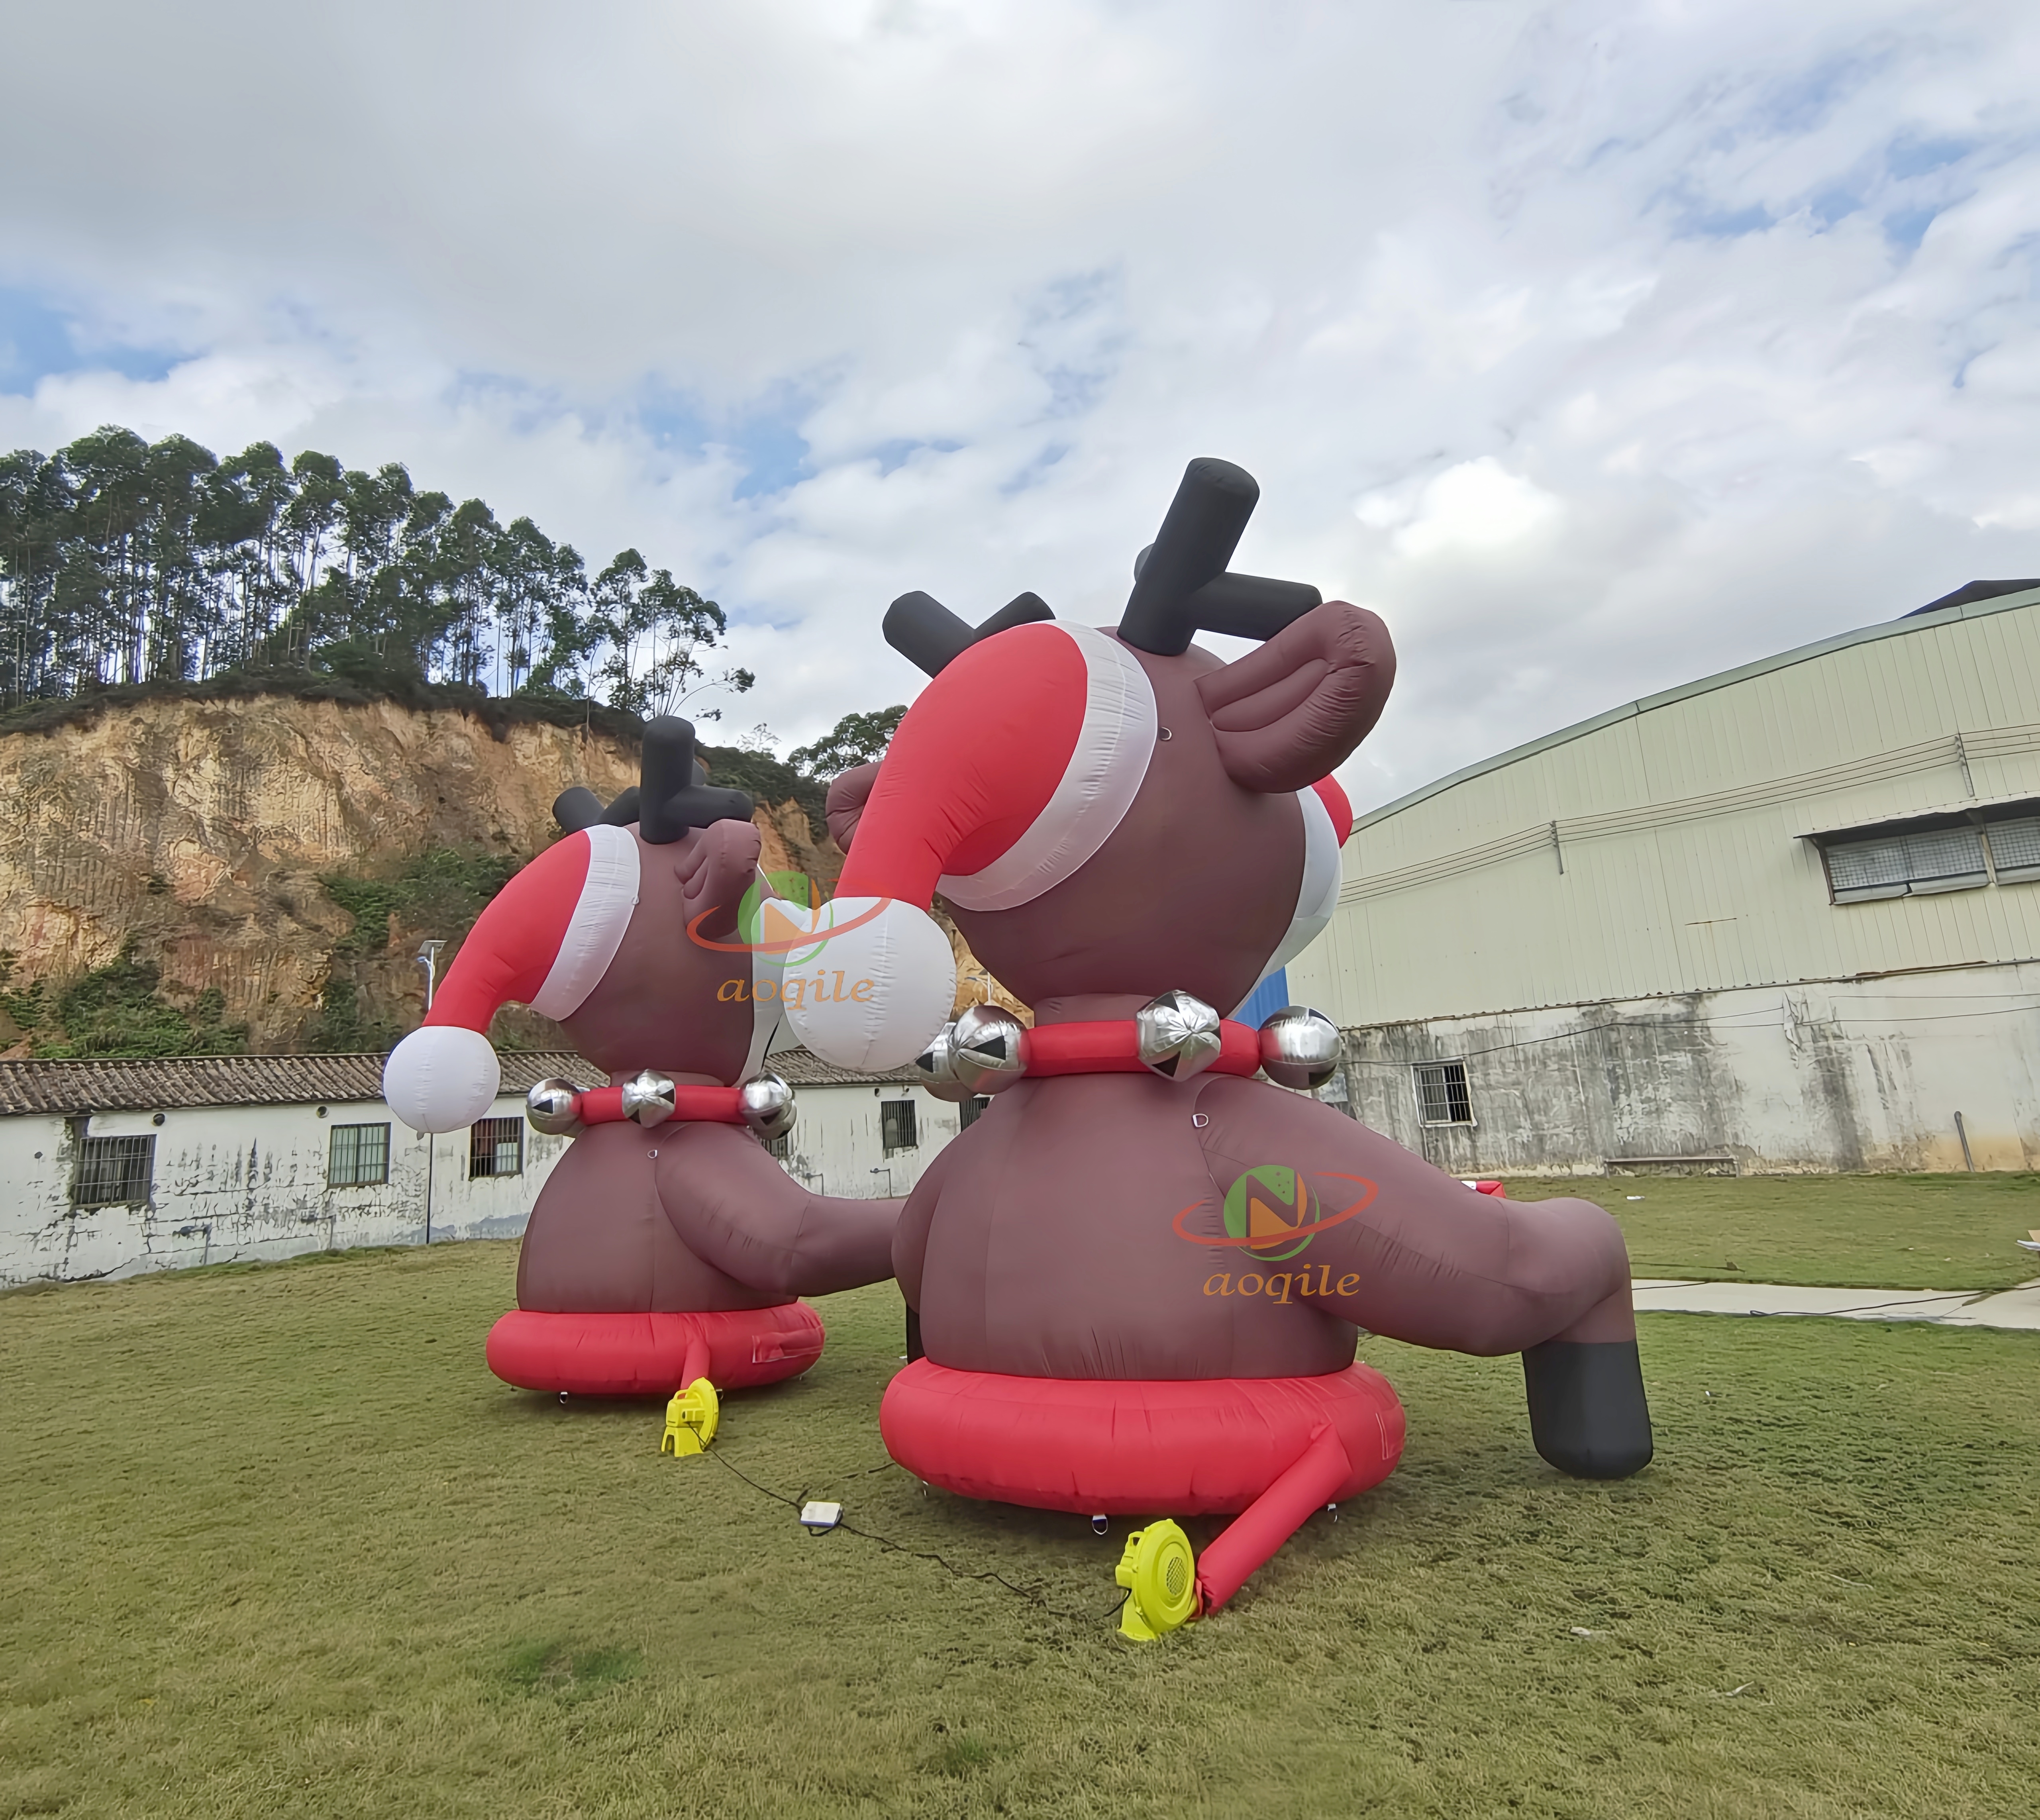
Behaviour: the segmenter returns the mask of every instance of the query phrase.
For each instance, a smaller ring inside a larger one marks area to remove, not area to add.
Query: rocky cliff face
[[[607,799],[637,779],[635,744],[600,731],[520,722],[499,730],[459,712],[267,697],[236,700],[141,702],[51,731],[0,736],[0,949],[13,955],[11,987],[59,987],[129,952],[161,969],[162,993],[175,1005],[217,990],[227,1022],[246,1026],[250,1049],[282,1052],[319,1045],[333,1033],[404,1030],[421,1015],[423,979],[412,957],[426,935],[457,939],[500,877],[558,836],[550,807],[559,790],[580,783]],[[759,809],[767,869],[807,873],[832,885],[843,858],[796,801]],[[498,1033],[512,1041],[542,1041],[550,1026],[528,1014],[505,1014]],[[0,1024],[0,1047],[22,1052],[24,1033]],[[349,1019],[334,1022],[333,999],[344,998]]]

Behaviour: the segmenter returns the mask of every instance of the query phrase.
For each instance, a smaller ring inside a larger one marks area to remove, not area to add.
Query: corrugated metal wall
[[[1290,966],[1292,994],[1351,1026],[2040,956],[2040,885],[2026,884],[1836,907],[1806,831],[2022,794],[2040,795],[2040,592],[1869,630],[1643,702],[1368,817],[1347,845],[1342,902],[1326,936]]]

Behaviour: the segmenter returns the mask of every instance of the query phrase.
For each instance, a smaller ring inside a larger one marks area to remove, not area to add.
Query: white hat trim
[[[1298,900],[1288,930],[1261,976],[1265,980],[1299,955],[1329,924],[1337,904],[1341,883],[1340,843],[1323,799],[1313,787],[1296,792],[1304,817],[1306,847]]]
[[[565,1019],[577,1010],[602,980],[616,955],[639,897],[640,861],[637,837],[627,828],[599,823],[584,831],[591,848],[588,872],[557,958],[531,1007],[554,1019]]]
[[[1151,684],[1136,659],[1116,639],[1096,628],[1056,622],[1054,627],[1074,640],[1086,663],[1087,695],[1077,743],[1055,790],[1037,818],[1007,852],[972,875],[942,877],[938,889],[960,908],[976,911],[1008,910],[1040,896],[1072,874],[1101,848],[1125,816],[1141,786],[1155,750],[1159,722]]]

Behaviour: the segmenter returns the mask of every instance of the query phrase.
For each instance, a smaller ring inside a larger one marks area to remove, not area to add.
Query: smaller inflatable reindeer
[[[1634,1473],[1652,1454],[1623,1239],[1607,1213],[1578,1199],[1517,1204],[1475,1191],[1296,1087],[1325,1079],[1339,1050],[1330,1021],[1292,1007],[1258,1031],[1223,1017],[1327,924],[1351,815],[1330,774],[1375,725],[1395,674],[1390,638],[1376,615],[1301,586],[1227,571],[1258,489],[1236,466],[1193,462],[1113,630],[1055,623],[1027,596],[977,634],[924,595],[894,604],[888,638],[933,674],[881,763],[837,779],[830,822],[850,855],[836,899],[813,920],[824,966],[854,991],[808,996],[788,1015],[814,1051],[851,1065],[896,1065],[913,1057],[938,1087],[995,1097],[913,1190],[894,1244],[916,1357],[889,1386],[881,1421],[892,1456],[925,1479],[967,1495],[1083,1513],[1241,1513],[1197,1561],[1174,1523],[1150,1524],[1128,1547],[1123,1629],[1149,1636],[1221,1604],[1310,1513],[1379,1483],[1400,1457],[1403,1412],[1386,1380],[1354,1360],[1361,1330],[1468,1354],[1521,1354],[1534,1444],[1561,1471],[1597,1478]],[[988,1007],[947,1026],[949,947],[926,912],[938,889],[977,956],[1036,1013],[1031,1030]],[[1263,641],[1229,664],[1192,642],[1201,629]]]
[[[824,1332],[814,1310],[795,1299],[889,1277],[891,1238],[902,1203],[817,1197],[789,1176],[759,1143],[791,1127],[792,1095],[763,1064],[778,1019],[771,996],[755,991],[757,973],[777,977],[778,958],[739,938],[742,904],[760,896],[759,841],[747,795],[707,786],[687,722],[665,717],[646,728],[641,782],[606,808],[585,789],[564,793],[554,811],[566,836],[520,870],[485,911],[459,951],[422,1026],[398,1045],[385,1068],[385,1095],[397,1116],[421,1132],[457,1130],[485,1114],[499,1090],[498,1064],[485,1032],[501,1004],[520,1001],[559,1021],[579,1053],[611,1076],[610,1086],[583,1092],[561,1079],[539,1083],[530,1097],[533,1124],[573,1139],[539,1195],[520,1253],[516,1308],[489,1334],[486,1357],[497,1375],[520,1388],[592,1395],[691,1395],[691,1431],[705,1440],[716,1422],[715,1392],[796,1376],[820,1356]]]

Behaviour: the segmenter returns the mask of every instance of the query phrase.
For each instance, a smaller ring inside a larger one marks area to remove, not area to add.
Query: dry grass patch
[[[1850,1323],[1650,1317],[1644,1333],[1660,1462],[1621,1486],[1562,1481],[1527,1446],[1518,1368],[1369,1342],[1364,1351],[1403,1392],[1412,1437],[1403,1469],[1335,1523],[1317,1518],[1225,1612],[1158,1646],[1127,1646],[1113,1632],[1111,1570],[1125,1530],[931,1494],[883,1460],[875,1404],[899,1354],[899,1301],[889,1287],[828,1299],[829,1352],[804,1380],[731,1399],[709,1459],[661,1459],[657,1411],[622,1404],[568,1407],[497,1385],[481,1365],[481,1337],[511,1294],[514,1247],[473,1245],[1,1298],[0,1815],[973,1816],[1395,1815],[1999,1816],[2027,1810],[2040,1776],[2040,1625],[2033,1596],[2040,1338]],[[844,1533],[814,1537],[725,1465],[782,1495],[829,1497],[900,1552]]]

